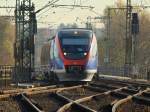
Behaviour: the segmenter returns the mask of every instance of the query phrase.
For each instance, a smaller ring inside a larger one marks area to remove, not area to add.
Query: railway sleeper
[[[109,90],[112,89],[110,90],[117,89],[117,87],[113,86],[112,86],[101,84],[96,84],[92,83],[89,85],[96,87],[104,88],[105,89]]]
[[[91,90],[95,92],[104,92],[108,91],[108,89],[100,88],[99,87],[87,86],[86,88]]]
[[[139,90],[126,88],[127,89],[122,89],[122,92],[124,92],[128,94],[133,95],[139,92]]]
[[[114,84],[125,86],[128,86],[129,84],[122,80],[123,81],[121,81],[117,79],[109,79],[103,78],[101,79],[105,81],[112,82]]]
[[[105,107],[99,108],[101,109],[97,111],[104,112],[111,112],[114,104],[119,100],[116,100],[114,101],[109,104],[104,106]]]
[[[25,109],[29,110],[33,112],[42,112],[44,111],[40,109],[37,105],[38,104],[34,102],[33,104],[32,101],[27,98],[25,94],[20,94],[14,97],[15,101],[16,100],[21,104],[22,108],[27,108]],[[35,104],[34,105],[34,103],[35,103]]]
[[[138,88],[140,87],[141,90],[141,87],[144,91],[147,87],[150,87],[150,84],[137,81],[132,80],[130,81],[125,81],[123,82],[127,83],[133,87]]]
[[[76,110],[76,112],[96,112],[96,111],[88,107],[81,104],[77,103],[74,102],[71,106],[71,110],[72,109]]]
[[[122,99],[127,97],[128,96],[130,95],[128,94],[120,91],[118,92],[113,92],[115,91],[111,92],[111,96],[115,98]]]
[[[147,105],[145,106],[150,106],[150,99],[140,96],[134,96],[133,95],[132,100],[138,104]]]
[[[150,98],[150,92],[144,92],[142,95],[145,97]]]

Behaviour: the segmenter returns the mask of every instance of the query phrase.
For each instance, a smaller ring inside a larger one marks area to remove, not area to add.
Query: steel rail
[[[43,112],[45,111],[41,110],[36,106],[23,94],[21,94],[21,100],[23,100],[29,108],[31,108],[32,111],[37,112]]]
[[[115,90],[109,91],[103,93],[99,93],[95,95],[93,95],[86,97],[78,99],[74,101],[73,100],[69,103],[60,108],[57,112],[65,112],[70,108],[74,106],[76,106],[80,108],[81,109],[85,109],[81,111],[92,112],[96,112],[96,111],[84,105],[80,104],[82,102],[87,101],[95,97],[102,95],[107,95],[111,93],[113,91],[119,91],[123,89],[126,89],[128,87],[123,87]]]
[[[28,89],[20,89],[11,93],[12,92],[9,93],[8,91],[8,94],[4,94],[0,95],[0,99],[4,99],[9,97],[18,95],[22,93],[26,93],[27,95],[31,95],[44,93],[48,93],[49,92],[54,93],[58,91],[67,90],[77,88],[82,87],[82,85],[78,85],[80,86],[66,87],[55,88],[55,85],[54,87],[53,85],[51,89],[50,85],[47,89],[46,87],[42,89],[40,88],[39,90],[38,88],[36,89],[32,88]]]
[[[28,91],[38,91],[46,89],[50,89],[58,87],[56,86],[58,85],[53,85],[51,86],[37,87],[24,89],[20,89],[10,90],[2,90],[1,89],[0,94],[7,94],[18,93]]]
[[[150,83],[147,81],[148,82],[139,81],[131,79],[126,80],[122,79],[112,79],[108,78],[110,79],[106,78],[100,78],[103,79],[105,81],[111,81],[113,83],[119,83],[117,84],[121,83],[119,84],[129,85],[133,85],[145,88],[146,89],[148,87],[150,87]]]
[[[119,101],[115,104],[114,105],[112,109],[112,112],[119,112],[117,111],[120,105],[127,103],[127,102],[132,100],[133,97],[141,95],[145,92],[150,91],[150,88],[147,88],[146,90],[138,92],[136,95],[135,93],[132,97],[131,95],[126,98],[123,99]]]

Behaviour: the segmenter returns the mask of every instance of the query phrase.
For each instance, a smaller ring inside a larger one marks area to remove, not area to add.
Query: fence
[[[13,74],[14,72],[14,66],[10,65],[0,65],[0,86],[1,88],[5,87],[5,89],[8,85],[9,87],[10,82],[11,84]]]
[[[108,75],[114,76],[129,77],[139,79],[148,79],[149,80],[150,78],[149,74],[150,76],[150,69],[149,71],[148,67],[144,66],[141,66],[137,71],[138,73],[137,74],[133,74],[132,72],[132,68],[130,67],[131,68],[119,67],[115,67],[103,66],[99,66],[98,69],[99,74]]]

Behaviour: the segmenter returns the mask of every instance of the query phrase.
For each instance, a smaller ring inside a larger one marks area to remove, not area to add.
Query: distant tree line
[[[125,31],[126,25],[126,10],[111,10],[110,13],[110,36],[108,39],[107,34],[107,30],[108,24],[105,19],[103,22],[105,27],[102,38],[99,39],[99,48],[101,59],[101,64],[105,66],[105,65],[110,66],[120,67],[124,66],[125,60],[125,35],[126,29]],[[150,12],[146,11],[147,10],[138,11],[141,9],[137,9],[138,14],[139,16],[139,22],[140,32],[136,38],[137,39],[136,54],[136,63],[140,66],[138,67],[142,68],[145,66],[150,66],[150,44]],[[117,1],[115,6],[109,6],[112,7],[118,7],[118,8],[122,7],[126,5],[122,0],[118,0],[120,1]],[[106,48],[109,48],[108,52],[109,54],[109,63],[105,63],[104,60],[106,53]],[[104,11],[104,16],[107,16],[108,14],[108,8],[110,7],[107,7]]]
[[[14,64],[13,52],[14,50],[13,46],[15,37],[15,28],[13,24],[12,24],[7,20],[2,17],[0,17],[0,64]]]
[[[58,26],[58,29],[67,28],[78,28],[78,25],[75,23],[71,24],[71,23],[66,24],[62,23]]]

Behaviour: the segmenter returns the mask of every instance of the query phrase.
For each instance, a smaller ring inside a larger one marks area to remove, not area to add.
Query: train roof
[[[90,29],[84,28],[65,28],[61,29],[57,32],[62,31],[90,31],[94,32]]]
[[[93,33],[93,30],[85,28],[64,28],[57,31],[58,35],[60,32],[64,33],[68,33],[75,32],[75,31],[84,33],[85,32],[89,32]],[[49,41],[53,40],[55,37],[54,35],[53,37],[48,40]]]

